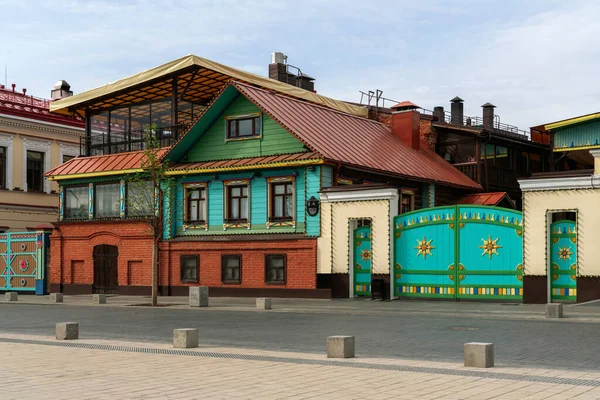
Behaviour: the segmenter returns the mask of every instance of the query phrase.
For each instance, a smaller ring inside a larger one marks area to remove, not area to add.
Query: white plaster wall
[[[547,239],[546,216],[549,211],[562,211],[567,210],[578,211],[578,261],[579,275],[600,275],[600,190],[588,189],[578,190],[540,191],[523,191],[524,245],[524,272],[528,275],[546,275],[547,269]]]

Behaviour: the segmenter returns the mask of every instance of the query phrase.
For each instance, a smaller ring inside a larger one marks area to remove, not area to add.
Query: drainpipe
[[[486,192],[489,192],[489,177],[488,164],[487,145],[490,140],[491,140],[491,132],[487,132],[487,138],[483,143],[484,160],[485,180],[485,188]]]

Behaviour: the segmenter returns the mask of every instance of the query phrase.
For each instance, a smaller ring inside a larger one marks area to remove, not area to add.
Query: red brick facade
[[[187,286],[210,286],[212,295],[253,295],[329,297],[330,293],[317,289],[316,257],[318,241],[314,238],[270,238],[266,235],[244,237],[240,236],[233,238],[228,236],[220,240],[214,237],[191,240],[176,239],[161,242],[159,254],[159,285],[161,294],[187,295]],[[151,286],[151,270],[152,238],[148,225],[143,222],[116,221],[110,222],[61,223],[51,237],[50,286],[51,292],[60,291],[66,293],[92,293],[94,281],[94,247],[102,244],[116,246],[118,250],[118,285],[120,294],[148,294]],[[265,258],[266,254],[285,254],[287,259],[286,270],[286,283],[282,285],[265,283]],[[221,258],[222,254],[238,254],[242,256],[241,284],[222,284],[221,279]],[[190,283],[181,282],[180,260],[182,255],[199,255],[199,282]]]

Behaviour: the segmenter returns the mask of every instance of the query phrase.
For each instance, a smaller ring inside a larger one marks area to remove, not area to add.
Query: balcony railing
[[[80,142],[80,150],[82,155],[90,156],[121,153],[131,151],[136,151],[143,150],[147,147],[145,130],[132,130],[128,132],[104,132],[81,137]],[[167,126],[159,127],[153,130],[152,134],[157,140],[160,147],[167,147],[172,145],[181,138],[190,127],[187,123],[174,126]]]
[[[477,181],[477,163],[475,162],[467,162],[465,163],[461,163],[453,164],[457,169],[470,178],[475,181]]]
[[[488,177],[487,184],[490,190],[512,190],[518,188],[518,175],[524,175],[518,173],[518,171],[510,168],[488,165],[487,170],[487,175]],[[466,163],[452,164],[461,172],[473,180],[481,184],[485,189],[486,185],[486,170],[484,162],[481,162],[481,180],[477,181],[477,162],[468,162]]]

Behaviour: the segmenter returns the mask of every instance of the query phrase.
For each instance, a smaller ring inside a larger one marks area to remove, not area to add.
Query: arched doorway
[[[93,253],[94,259],[94,276],[93,293],[100,293],[107,294],[118,293],[118,249],[116,246],[108,245],[99,245],[94,247]]]

